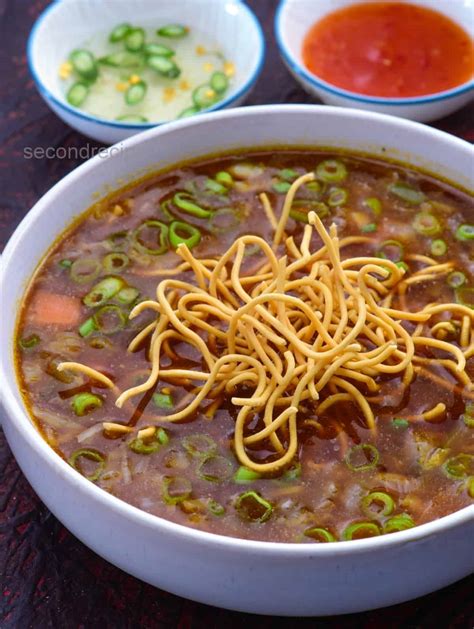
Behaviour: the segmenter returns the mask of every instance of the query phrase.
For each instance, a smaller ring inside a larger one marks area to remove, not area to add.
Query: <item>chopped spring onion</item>
[[[279,170],[277,174],[280,179],[291,182],[298,178],[299,174],[298,172],[290,168],[285,168],[280,170]]]
[[[136,288],[127,286],[123,288],[116,294],[115,299],[122,304],[127,305],[132,304],[138,297],[140,293]]]
[[[377,230],[377,226],[376,223],[369,223],[367,224],[362,226],[361,228],[361,232],[366,233],[371,233],[376,231]]]
[[[218,93],[212,88],[210,84],[203,84],[194,89],[192,94],[192,98],[193,102],[198,108],[202,109],[210,107],[216,103],[219,99]]]
[[[132,106],[137,104],[141,102],[144,98],[147,90],[147,85],[144,81],[140,81],[136,83],[129,86],[125,93],[124,97],[127,104]]]
[[[461,224],[457,229],[455,233],[456,238],[461,241],[474,240],[474,224]]]
[[[380,200],[376,197],[370,197],[365,199],[364,199],[363,203],[366,207],[370,209],[375,216],[379,216],[382,212],[382,205]]]
[[[374,491],[364,497],[361,502],[361,509],[367,517],[381,516],[390,516],[395,507],[395,502],[391,496],[388,493],[380,491]]]
[[[172,505],[177,504],[188,498],[191,494],[192,490],[191,482],[185,477],[173,476],[166,476],[163,478],[162,495],[163,499],[167,504]]]
[[[343,205],[347,202],[348,196],[348,192],[343,188],[335,187],[330,189],[328,197],[327,202],[330,207],[339,207]]]
[[[312,539],[316,542],[321,543],[326,543],[335,542],[336,540],[335,536],[328,530],[324,528],[320,527],[310,527],[304,531],[304,536]]]
[[[399,429],[404,429],[409,427],[409,423],[408,420],[401,418],[397,417],[392,420],[392,425]]]
[[[146,62],[149,67],[157,72],[161,75],[172,79],[176,78],[181,74],[181,70],[173,60],[168,57],[163,56],[154,54],[149,56]]]
[[[110,276],[105,278],[95,285],[92,289],[83,299],[84,304],[89,307],[96,307],[101,306],[114,296],[124,286],[124,282],[120,277]]]
[[[404,255],[404,248],[402,244],[398,241],[394,240],[388,240],[381,243],[380,248],[377,252],[377,256],[381,258],[390,260],[394,262],[400,262]]]
[[[169,228],[169,239],[171,246],[175,249],[181,244],[185,244],[190,249],[198,245],[201,239],[201,234],[198,228],[183,222],[177,221],[173,221]]]
[[[121,42],[131,30],[130,24],[126,23],[121,23],[114,28],[111,32],[109,36],[109,41],[112,43]]]
[[[96,61],[94,56],[90,51],[82,49],[78,49],[71,52],[69,59],[76,73],[82,78],[90,82],[95,81],[98,75],[98,70]]]
[[[119,307],[114,305],[106,305],[99,309],[93,316],[93,321],[97,330],[98,330],[105,334],[112,334],[124,328],[127,322],[127,317]]]
[[[208,504],[208,508],[210,512],[214,515],[218,517],[224,515],[225,511],[225,507],[213,499],[209,499]]]
[[[213,212],[209,210],[203,208],[195,203],[192,196],[188,193],[184,192],[179,192],[174,195],[173,200],[174,205],[189,214],[194,216],[198,218],[208,218],[212,216]]]
[[[396,266],[402,269],[406,272],[410,271],[409,270],[409,266],[403,261],[398,261],[397,263],[396,261]]]
[[[353,471],[359,472],[373,469],[378,463],[380,457],[379,452],[376,447],[371,444],[365,443],[351,447],[345,458],[346,465]]]
[[[207,178],[205,184],[205,189],[210,192],[215,194],[222,195],[227,194],[228,190],[227,189],[224,185],[213,179],[209,178]]]
[[[97,330],[97,329],[96,325],[92,316],[82,323],[78,330],[80,336],[83,337],[87,337],[93,332]]]
[[[92,258],[81,258],[74,261],[70,269],[70,278],[77,283],[83,284],[88,283],[96,279],[101,270],[101,265],[99,260]]]
[[[40,343],[40,337],[36,334],[32,334],[30,335],[19,339],[19,344],[22,349],[30,349],[34,347]]]
[[[128,51],[132,52],[136,52],[140,51],[143,47],[145,42],[145,30],[139,27],[137,27],[129,30],[124,39],[125,46]]]
[[[72,265],[72,261],[68,259],[62,259],[59,263],[60,266],[66,269],[69,269]]]
[[[142,55],[126,51],[121,51],[99,58],[99,63],[112,67],[119,68],[135,68],[141,66],[143,63],[143,57]]]
[[[66,95],[67,102],[75,107],[79,107],[85,100],[89,92],[89,86],[82,82],[75,82],[69,89]]]
[[[158,29],[156,32],[158,36],[172,38],[179,38],[184,36],[190,31],[187,27],[177,24],[169,24]]]
[[[435,256],[442,256],[446,254],[447,250],[447,243],[442,239],[435,239],[431,244],[430,250],[432,255]]]
[[[315,172],[317,178],[325,182],[334,183],[343,181],[347,175],[347,169],[344,163],[338,160],[330,159],[321,162],[317,167]]]
[[[125,249],[128,245],[129,237],[129,233],[126,231],[119,231],[121,232],[116,232],[110,235],[105,242],[106,242],[107,246],[116,250],[119,249]]]
[[[374,537],[380,535],[381,533],[379,525],[373,522],[356,522],[347,526],[343,532],[342,538],[347,541],[357,539],[362,539],[370,537]]]
[[[105,468],[106,456],[99,451],[88,449],[79,449],[72,453],[68,460],[69,464],[86,478],[91,481],[97,481]],[[91,474],[85,474],[82,466],[80,462],[81,458],[98,463],[96,468]]]
[[[171,394],[159,393],[154,393],[152,397],[154,403],[158,408],[165,409],[172,409],[174,405],[173,400]]]
[[[474,309],[474,288],[464,286],[455,289],[455,294],[456,302],[460,304]]]
[[[196,469],[199,478],[211,482],[221,482],[231,478],[233,467],[231,462],[223,456],[211,454],[203,458]]]
[[[474,455],[462,453],[449,459],[444,463],[443,468],[446,474],[451,478],[459,480],[474,475]]]
[[[126,268],[129,264],[129,260],[128,256],[124,253],[120,252],[113,252],[104,256],[102,263],[105,270],[107,273],[119,272]]]
[[[211,88],[216,92],[220,94],[226,91],[229,85],[229,81],[227,77],[223,72],[217,71],[212,74],[210,81]]]
[[[384,524],[383,529],[383,533],[391,533],[406,530],[415,526],[413,519],[408,514],[404,513],[389,518]]]
[[[150,255],[160,255],[165,253],[168,249],[168,226],[160,221],[154,220],[147,220],[140,225],[133,233],[134,244],[140,252]],[[148,236],[147,241],[145,241],[145,236]],[[149,245],[150,241],[152,246]]]
[[[199,113],[200,110],[201,109],[195,106],[191,106],[181,111],[177,118],[182,119],[180,118],[185,118],[190,117],[198,113]]]
[[[175,55],[175,51],[167,46],[161,44],[153,43],[145,44],[144,51],[147,55],[154,55],[166,57],[171,57]]]
[[[217,443],[211,438],[204,434],[194,434],[183,437],[182,444],[183,448],[192,456],[198,458],[203,458],[215,453],[217,450]]]
[[[464,273],[460,271],[452,271],[447,277],[447,282],[450,287],[454,288],[458,288],[464,285],[466,281],[466,277]]]
[[[474,428],[474,403],[467,403],[465,409],[464,413],[460,416],[463,420],[465,425],[469,428]]]
[[[329,208],[327,204],[323,202],[299,200],[293,202],[290,212],[290,217],[299,222],[308,223],[308,215],[309,211],[314,211],[320,219],[322,219],[329,215]]]
[[[235,473],[233,478],[234,482],[239,484],[248,483],[252,482],[261,478],[261,474],[258,472],[245,467],[246,466],[240,466]]]
[[[413,205],[419,205],[424,201],[426,197],[424,193],[418,190],[405,182],[399,181],[388,186],[388,190],[389,192],[403,201]]]
[[[219,183],[228,187],[232,186],[234,182],[233,178],[230,173],[229,173],[225,171],[219,171],[215,176],[215,180]]]
[[[166,432],[163,428],[156,428],[153,437],[146,439],[136,438],[128,444],[130,449],[137,454],[149,455],[154,453],[169,442],[169,438]]]
[[[264,499],[261,495],[254,491],[247,491],[240,495],[235,502],[235,507],[240,516],[244,519],[255,522],[264,522],[268,520],[272,514],[273,510],[273,505],[268,501]]]
[[[419,212],[415,217],[412,224],[416,232],[424,236],[434,236],[440,234],[442,230],[441,225],[437,218],[428,212]]]
[[[289,182],[285,181],[278,181],[274,183],[273,182],[272,188],[278,193],[282,194],[286,194],[292,185]]]
[[[72,408],[74,412],[77,416],[83,416],[93,411],[98,408],[102,407],[103,402],[101,398],[94,394],[87,392],[82,392],[73,396],[71,403]]]

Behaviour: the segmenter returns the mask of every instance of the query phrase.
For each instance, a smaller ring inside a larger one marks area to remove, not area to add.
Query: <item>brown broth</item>
[[[80,448],[97,450],[106,456],[105,469],[95,482],[105,490],[139,508],[178,523],[219,534],[252,539],[287,542],[317,541],[303,535],[309,527],[324,527],[339,540],[350,523],[372,520],[382,528],[388,517],[406,513],[419,525],[473,504],[474,489],[474,430],[462,418],[469,400],[451,372],[439,364],[418,376],[403,396],[399,378],[384,378],[378,401],[372,403],[377,422],[377,437],[373,439],[357,407],[349,402],[333,406],[323,418],[323,432],[304,424],[304,419],[317,419],[308,403],[299,411],[299,459],[301,474],[295,478],[296,462],[282,475],[238,485],[232,478],[239,465],[231,447],[236,412],[229,400],[211,416],[208,401],[192,421],[163,425],[170,441],[151,454],[137,454],[128,447],[133,435],[111,439],[100,430],[80,443],[76,438],[86,430],[107,420],[145,428],[162,410],[154,405],[152,392],[117,409],[114,393],[82,377],[56,373],[54,366],[63,359],[82,362],[112,377],[120,391],[142,380],[149,370],[145,344],[134,354],[125,350],[133,336],[152,319],[152,315],[142,315],[114,334],[81,336],[77,329],[93,312],[81,301],[100,278],[111,274],[103,271],[92,281],[80,284],[72,280],[70,268],[60,262],[88,258],[100,261],[112,251],[126,251],[131,260],[119,277],[140,292],[140,299],[154,296],[158,279],[151,274],[158,269],[174,267],[179,257],[172,251],[159,256],[139,255],[117,238],[112,246],[110,236],[122,232],[132,233],[145,219],[169,221],[159,204],[193,183],[197,200],[211,208],[233,207],[239,218],[215,232],[207,221],[173,210],[178,218],[202,229],[202,242],[192,250],[196,257],[217,257],[241,234],[252,233],[271,241],[272,232],[257,195],[266,190],[278,216],[285,195],[274,191],[273,184],[282,180],[280,169],[313,170],[322,159],[334,158],[346,163],[347,179],[332,186],[345,188],[349,197],[342,207],[331,207],[325,225],[336,222],[340,236],[360,235],[367,225],[375,225],[375,231],[366,231],[372,243],[344,248],[343,257],[375,254],[384,240],[399,240],[404,246],[404,260],[412,254],[429,255],[433,238],[416,233],[411,223],[418,212],[428,209],[439,219],[447,251],[438,261],[454,260],[456,269],[465,273],[467,287],[474,287],[474,242],[456,240],[455,233],[460,224],[473,223],[474,207],[471,197],[422,174],[380,161],[324,153],[282,150],[276,153],[258,153],[214,158],[153,176],[98,203],[51,250],[29,286],[19,319],[17,360],[18,374],[26,405],[45,439],[66,461]],[[196,474],[201,459],[191,456],[183,446],[183,437],[203,433],[215,441],[217,453],[229,460],[229,479],[210,483]],[[412,289],[407,294],[407,309],[418,309],[430,302],[455,301],[455,293],[443,277]],[[241,518],[234,505],[238,496],[249,489],[257,491],[274,506],[271,517],[266,522],[251,522]],[[253,178],[239,178],[226,195],[205,193],[207,179],[244,162],[256,168]],[[371,442],[379,451],[379,463],[363,473],[351,470],[345,460],[349,448]],[[375,512],[369,519],[360,506],[363,498],[371,491],[386,491],[396,503],[392,514],[383,517]],[[163,478],[171,476],[187,477],[193,486],[188,500],[168,505],[163,499]],[[410,205],[388,191],[388,186],[401,179],[426,194],[425,205]],[[53,323],[55,312],[37,314],[45,294],[62,295],[73,299],[57,305],[60,314],[68,311],[74,324]],[[74,394],[90,391],[102,398],[102,406],[82,416],[76,416],[70,407]],[[446,404],[447,412],[442,422],[410,421],[408,427],[398,426],[391,420],[418,415],[439,402]],[[452,478],[446,473],[445,462],[460,454],[468,455],[469,468],[462,478]],[[201,369],[199,358],[178,347],[175,365]],[[159,382],[156,393],[170,386],[175,405],[188,393],[186,388]],[[377,196],[384,208],[379,216],[367,208],[364,199]],[[298,243],[304,225],[290,219],[287,230]],[[41,342],[29,348],[21,348],[20,341],[37,334]],[[224,515],[214,515],[209,500],[217,501],[225,510]],[[97,463],[82,460],[84,474],[92,474]],[[323,185],[317,201],[326,201],[332,185]],[[467,374],[474,379],[474,357],[468,360]],[[409,261],[411,272],[421,267],[419,262]],[[302,192],[299,197],[316,197],[316,192]],[[434,350],[427,357],[443,357]],[[120,305],[125,316],[131,307]],[[269,455],[265,450],[258,455],[265,459]]]

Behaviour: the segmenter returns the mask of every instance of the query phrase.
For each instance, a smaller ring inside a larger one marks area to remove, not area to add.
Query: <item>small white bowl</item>
[[[292,74],[308,93],[321,99],[324,103],[341,106],[358,108],[371,111],[390,114],[422,122],[434,120],[450,114],[468,103],[474,96],[474,80],[472,79],[452,89],[424,96],[405,98],[391,98],[366,96],[340,88],[325,81],[313,74],[305,67],[302,57],[302,43],[311,25],[320,20],[324,15],[349,5],[356,3],[352,0],[281,0],[275,16],[275,34],[282,58]],[[463,27],[473,38],[474,34],[473,0],[416,0],[416,4],[441,12]]]
[[[228,59],[232,60],[236,70],[232,85],[226,97],[205,112],[239,105],[247,96],[260,74],[265,54],[265,39],[260,25],[255,15],[242,0],[162,0],[155,2],[148,0],[130,0],[120,3],[97,0],[55,0],[38,18],[30,34],[27,47],[28,64],[38,90],[48,105],[64,122],[85,135],[105,143],[115,143],[146,129],[157,126],[169,121],[146,123],[125,123],[96,117],[70,105],[65,98],[65,91],[58,74],[59,65],[69,56],[71,50],[98,33],[111,31],[118,23],[127,22],[145,27],[169,23],[184,23],[193,27],[218,45]]]

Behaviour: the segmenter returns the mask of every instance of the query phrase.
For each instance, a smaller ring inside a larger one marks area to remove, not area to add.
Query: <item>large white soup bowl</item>
[[[105,559],[147,582],[190,599],[247,612],[298,616],[348,613],[393,604],[431,592],[474,572],[474,505],[430,523],[409,530],[375,538],[331,544],[285,544],[234,539],[198,531],[152,516],[110,495],[77,473],[46,444],[29,419],[16,380],[13,356],[15,325],[25,286],[50,245],[75,218],[103,194],[150,169],[160,169],[191,158],[243,148],[288,146],[337,148],[366,152],[381,158],[392,158],[437,174],[468,189],[472,182],[473,150],[467,143],[431,128],[387,116],[353,110],[311,106],[260,106],[217,113],[156,128],[126,141],[107,157],[97,156],[68,175],[39,200],[20,225],[6,247],[1,264],[0,333],[0,382],[4,409],[3,428],[18,463],[38,495],[71,532]]]

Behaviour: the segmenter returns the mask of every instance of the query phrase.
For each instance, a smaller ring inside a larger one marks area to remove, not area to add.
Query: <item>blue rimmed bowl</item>
[[[265,51],[265,41],[259,22],[253,13],[242,0],[161,0],[155,3],[148,0],[130,0],[120,3],[118,11],[116,3],[99,0],[56,0],[40,15],[30,34],[27,47],[27,53],[29,68],[39,92],[48,105],[64,122],[85,135],[105,143],[115,143],[144,130],[169,121],[145,123],[127,123],[96,117],[70,105],[66,100],[64,86],[58,74],[59,67],[74,47],[79,47],[99,33],[109,33],[118,23],[127,22],[145,27],[152,27],[167,23],[185,23],[209,38],[210,42],[216,42],[226,57],[235,64],[235,74],[232,84],[225,98],[209,108],[205,112],[238,106],[245,99],[257,80],[263,64]]]
[[[420,97],[402,98],[392,98],[368,96],[342,89],[323,80],[312,73],[305,67],[302,57],[302,49],[303,41],[311,25],[318,21],[328,13],[360,1],[355,0],[281,0],[275,16],[275,34],[281,56],[292,74],[307,92],[328,104],[357,108],[382,113],[390,114],[422,122],[434,120],[450,114],[468,103],[474,96],[474,78],[452,89]],[[439,11],[457,23],[473,37],[474,33],[474,0],[415,0],[415,4]]]

